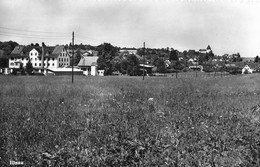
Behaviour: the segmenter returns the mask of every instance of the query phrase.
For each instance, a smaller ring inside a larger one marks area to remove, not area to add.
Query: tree
[[[237,53],[237,62],[241,62],[243,60],[240,55],[240,53]]]
[[[158,60],[156,62],[157,72],[162,73],[166,72],[166,66],[164,60],[162,58],[158,58]]]
[[[29,60],[26,65],[26,72],[30,75],[31,75],[33,71],[33,67],[31,62]]]
[[[138,74],[139,66],[139,61],[137,57],[135,55],[131,54],[127,57],[127,74],[131,76],[134,76]]]
[[[97,48],[98,52],[99,59],[98,57],[97,63],[98,65],[98,69],[104,70],[104,75],[111,75],[113,71],[113,64],[112,62],[115,57],[118,56],[118,49],[110,44],[111,43],[105,43],[101,45],[100,44]]]
[[[254,62],[257,62],[255,63],[259,62],[259,57],[258,54],[255,58]]]
[[[18,47],[18,43],[13,41],[9,41],[7,42],[1,42],[0,45],[0,49],[4,51],[4,55],[6,56],[10,55],[13,50],[17,45]]]
[[[178,54],[176,50],[172,49],[170,53],[169,60],[172,61],[178,61],[179,59],[178,58]]]
[[[70,58],[70,65],[72,65],[77,66],[81,58],[81,56],[80,49],[77,49],[75,53],[74,51],[74,61],[73,59],[74,63],[73,65],[72,62],[72,58]],[[71,54],[71,56],[72,56],[72,55]]]
[[[26,72],[23,66],[23,63],[20,63],[19,70],[22,75],[26,75]]]

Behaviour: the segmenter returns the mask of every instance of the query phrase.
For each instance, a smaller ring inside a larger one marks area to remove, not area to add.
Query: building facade
[[[15,47],[15,48],[10,55],[9,60],[9,68],[12,69],[23,67],[26,67],[26,64],[30,61],[32,64],[33,68],[37,70],[38,69],[59,68],[66,67],[70,65],[70,57],[68,53],[66,51],[64,46],[62,45],[58,45],[56,46],[47,46],[43,48],[38,46],[19,46]]]

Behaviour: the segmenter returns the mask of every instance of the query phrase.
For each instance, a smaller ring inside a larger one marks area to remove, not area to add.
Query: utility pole
[[[145,41],[143,44],[144,49],[143,56],[143,81],[144,79],[144,70],[145,58],[144,60],[145,52]]]
[[[42,42],[42,50],[41,63],[42,70],[44,70],[44,42]]]
[[[72,34],[72,84],[74,81],[74,31]]]

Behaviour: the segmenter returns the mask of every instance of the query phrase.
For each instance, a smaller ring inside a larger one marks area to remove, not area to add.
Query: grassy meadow
[[[186,78],[146,77],[144,81],[139,77],[91,77],[75,76],[73,85],[70,76],[0,76],[0,166],[8,166],[10,161],[23,161],[26,166],[159,166],[192,167],[236,167],[241,166],[260,167],[260,107],[256,106],[260,103],[260,74],[250,74],[219,78]]]

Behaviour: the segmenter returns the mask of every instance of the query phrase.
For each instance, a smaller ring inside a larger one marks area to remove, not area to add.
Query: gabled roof
[[[53,49],[52,55],[59,55],[62,51],[64,47],[63,45],[57,45],[56,47],[55,45],[54,51]]]
[[[12,52],[11,51],[10,57],[18,57],[23,55],[23,52],[22,54],[24,47],[25,46],[16,46]]]
[[[97,56],[85,56],[83,57],[82,57],[78,64],[79,67],[91,66],[96,65],[97,61],[99,57]]]
[[[39,59],[42,55],[42,47],[38,46],[16,46],[12,52],[11,51],[10,57],[28,57],[31,50],[32,51],[34,48],[39,54]],[[54,58],[58,57],[59,55],[63,50],[64,46],[62,45],[59,45],[55,46],[48,46],[44,47],[45,57]]]
[[[41,54],[41,47],[37,46],[16,46],[12,52],[11,51],[10,57],[27,57],[29,56],[29,52],[34,49],[37,50],[38,53]]]
[[[23,50],[24,46],[16,46],[12,52],[10,53],[13,54],[20,54]]]

